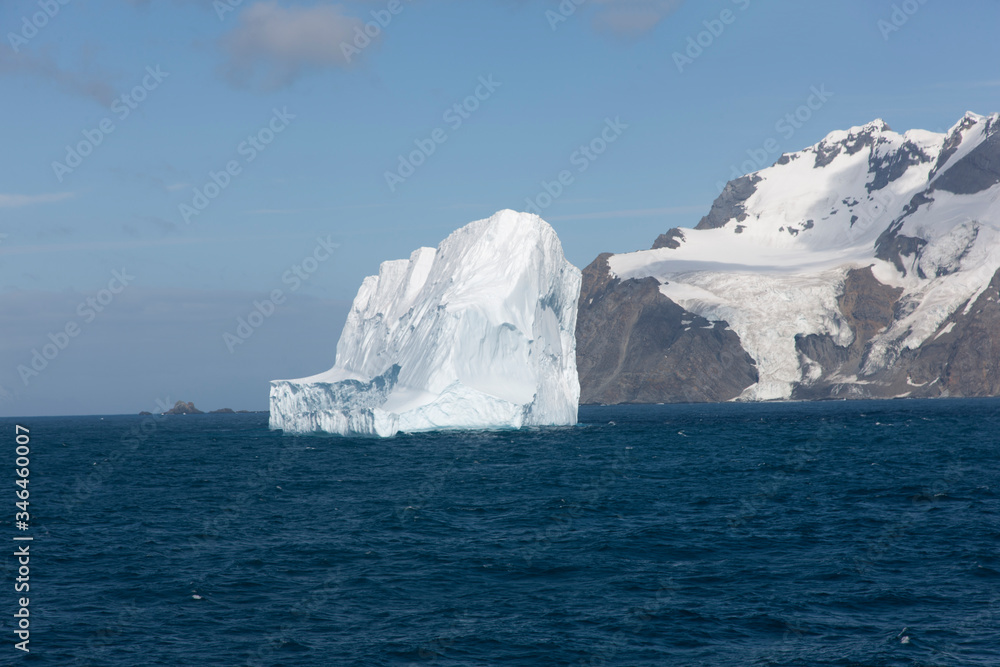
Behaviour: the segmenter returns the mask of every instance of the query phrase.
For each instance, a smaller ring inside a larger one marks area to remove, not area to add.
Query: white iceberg
[[[272,381],[270,393],[270,427],[289,433],[324,433],[391,436],[397,433],[449,429],[493,429],[540,425],[575,425],[580,391],[576,365],[575,328],[582,273],[566,260],[556,232],[538,216],[504,210],[485,220],[470,223],[450,235],[436,248],[419,248],[408,259],[384,262],[377,276],[367,276],[358,292],[337,347],[336,366],[322,374],[302,379]]]

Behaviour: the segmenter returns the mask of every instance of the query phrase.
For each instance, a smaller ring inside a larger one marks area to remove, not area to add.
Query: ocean
[[[1000,400],[954,400],[581,408],[579,426],[480,433],[447,432],[376,439],[283,436],[267,430],[267,414],[0,419],[7,474],[6,555],[0,597],[4,617],[0,664],[77,665],[362,666],[609,665],[968,666],[1000,664]],[[15,424],[29,428],[29,520],[24,531],[15,526]],[[15,647],[21,596],[29,597],[29,653]],[[30,592],[14,592],[21,546],[30,544]]]

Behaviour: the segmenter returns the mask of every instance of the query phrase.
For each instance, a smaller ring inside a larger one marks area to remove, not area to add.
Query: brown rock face
[[[610,254],[602,254],[584,270],[577,327],[577,363],[581,387],[581,404],[710,402],[731,400],[758,380],[756,365],[741,347],[738,337],[722,322],[710,322],[685,310],[659,292],[659,283],[653,278],[621,281],[611,276],[607,260]]]
[[[584,270],[577,330],[577,362],[581,386],[581,404],[712,402],[732,400],[759,379],[755,362],[743,349],[737,335],[723,322],[710,322],[686,310],[659,292],[659,284],[654,278],[621,281],[609,275],[608,254],[603,254]],[[829,335],[797,336],[796,342],[803,368],[819,364],[823,372],[816,381],[804,381],[793,389],[793,400],[952,396],[1000,396],[1000,270],[968,309],[964,304],[917,350],[903,350],[889,367],[867,375],[863,373],[873,338],[891,325],[897,316],[902,290],[879,283],[869,267],[849,271],[838,304],[842,316],[855,335],[849,347],[838,346]]]
[[[177,401],[173,408],[163,413],[163,414],[168,415],[197,414],[203,414],[203,412],[197,409],[192,402]]]
[[[673,228],[664,234],[660,234],[653,244],[652,249],[656,249],[665,248],[674,249],[678,248],[685,237],[682,231],[678,228]]]
[[[800,354],[822,365],[824,376],[815,382],[798,386],[792,396],[799,399],[849,398],[938,397],[944,396],[967,397],[1000,395],[1000,275],[995,274],[990,284],[965,313],[967,303],[959,308],[939,329],[916,350],[902,350],[893,364],[870,375],[862,374],[869,349],[868,343],[872,337],[890,325],[895,315],[894,307],[901,291],[878,283],[868,269],[857,269],[848,274],[844,292],[839,301],[842,314],[855,333],[855,340],[849,348],[837,347],[828,336],[806,336],[796,340]],[[854,384],[843,381],[848,376],[856,376],[866,384]]]
[[[889,380],[900,393],[910,391],[913,396],[943,396],[968,397],[1000,395],[1000,270],[965,313],[967,304],[960,306],[948,321],[917,350],[903,352]]]
[[[850,349],[854,352],[863,352],[867,343],[876,335],[892,323],[895,304],[902,292],[902,288],[894,288],[880,283],[873,274],[870,266],[866,268],[851,270],[846,277],[843,294],[838,299],[839,308],[855,336]]]
[[[810,362],[818,363],[822,367],[823,375],[819,380],[799,385],[793,392],[793,399],[817,399],[855,397],[868,390],[843,382],[845,378],[859,375],[868,353],[868,344],[874,336],[893,323],[894,307],[903,290],[885,285],[876,280],[869,267],[850,270],[846,277],[843,291],[838,300],[839,311],[854,334],[854,339],[849,347],[837,346],[830,335],[796,336],[796,347],[800,354],[800,360],[805,367]]]

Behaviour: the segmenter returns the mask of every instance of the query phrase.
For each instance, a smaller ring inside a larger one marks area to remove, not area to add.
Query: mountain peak
[[[875,133],[888,132],[892,132],[891,128],[885,120],[878,118],[870,122],[860,128],[861,132]]]
[[[594,344],[578,346],[582,395],[595,402],[696,400],[701,394],[681,392],[693,381],[720,388],[721,399],[758,400],[808,398],[1000,395],[1000,362],[984,353],[995,340],[1000,317],[996,296],[1000,278],[1000,218],[995,203],[1000,195],[1000,115],[967,114],[948,135],[920,130],[894,133],[882,119],[832,133],[819,143],[778,159],[775,165],[728,182],[698,227],[662,234],[654,249],[604,256],[586,272],[578,329],[589,333],[591,342],[613,330],[616,343],[610,353]],[[728,359],[724,372],[709,370],[714,359]],[[737,339],[718,336],[730,331]]]

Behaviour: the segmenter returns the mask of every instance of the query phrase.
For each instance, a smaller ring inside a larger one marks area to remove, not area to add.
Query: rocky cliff
[[[881,121],[831,134],[814,146],[781,157],[773,166],[730,182],[694,229],[672,229],[659,236],[650,250],[598,257],[584,272],[577,328],[577,351],[582,403],[642,403],[741,400],[977,396],[1000,395],[1000,119],[998,115],[986,117],[969,113],[946,134],[913,130],[899,135]]]

